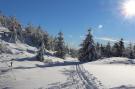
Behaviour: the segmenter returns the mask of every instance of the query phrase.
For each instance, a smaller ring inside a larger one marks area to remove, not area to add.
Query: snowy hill
[[[44,64],[44,62],[40,62],[34,59],[36,53],[32,53],[27,50],[30,50],[35,52],[38,50],[34,47],[32,47],[26,44],[18,43],[19,44],[10,43],[3,41],[2,40],[2,44],[6,46],[11,52],[11,54],[3,53],[0,56],[0,89],[45,89],[48,87],[52,87],[54,82],[55,83],[58,85],[59,85],[67,80],[67,76],[63,73],[66,69],[70,69],[71,66],[69,65],[74,65],[76,60],[72,58],[67,58],[67,60],[60,59],[53,56],[45,55],[44,56],[46,60]],[[13,68],[10,67],[10,61],[13,58],[17,59],[13,62]],[[52,53],[54,52],[49,52]],[[70,66],[65,66],[68,65]]]

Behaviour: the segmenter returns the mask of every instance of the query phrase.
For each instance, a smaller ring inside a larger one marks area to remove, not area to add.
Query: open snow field
[[[132,88],[131,89],[135,89],[135,87],[132,86],[135,86],[135,65],[133,64],[131,64],[131,60],[130,60],[127,58],[119,58],[115,57],[113,58],[108,58],[103,60],[90,63],[88,63],[84,64],[84,68],[92,74],[99,80],[100,80],[106,89],[117,87],[122,87],[119,89],[130,89],[130,88],[125,88],[123,87],[128,86]]]

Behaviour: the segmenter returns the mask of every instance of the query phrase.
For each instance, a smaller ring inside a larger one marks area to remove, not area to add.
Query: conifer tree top
[[[63,36],[63,33],[60,31],[58,34],[58,35]]]

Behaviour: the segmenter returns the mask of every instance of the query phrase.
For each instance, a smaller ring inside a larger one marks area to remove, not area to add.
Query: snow
[[[3,32],[1,33],[6,32],[10,32],[9,29],[2,26],[0,26],[0,33]]]
[[[48,86],[48,84],[59,82],[66,81],[66,76],[63,75],[58,71],[63,70],[61,69],[65,67],[60,67],[44,68],[40,68],[36,67],[38,68],[31,68],[23,69],[23,71],[20,71],[20,68],[19,70],[15,70],[15,73],[16,79],[14,84],[16,84],[14,88],[15,89],[32,89],[36,88],[37,89],[41,87],[45,87],[44,88]]]
[[[84,64],[84,68],[90,73],[94,75],[98,80],[100,80],[106,89],[117,87],[124,86],[135,86],[135,75],[134,77],[135,73],[135,66],[128,61],[132,60],[131,61],[134,59],[123,58],[115,57],[113,58],[108,58],[106,59],[93,62]]]
[[[66,81],[67,77],[63,74],[60,72],[63,71],[66,67],[68,70],[69,66],[64,66],[48,67],[44,67],[45,64],[43,62],[35,61],[23,60],[19,61],[21,60],[15,61],[13,63],[13,67],[12,71],[10,68],[9,70],[10,63],[9,60],[13,57],[19,58],[23,58],[24,56],[19,55],[19,56],[2,54],[1,56],[1,60],[0,61],[5,60],[6,57],[6,63],[1,63],[0,66],[1,71],[5,69],[9,69],[8,72],[5,73],[7,74],[0,74],[0,79],[1,77],[0,84],[0,89],[7,87],[10,89],[37,89],[42,87],[45,88],[49,87],[49,83],[50,84],[58,82],[62,82]]]
[[[37,51],[37,48],[35,47],[33,47],[23,43],[19,43],[19,42],[15,44],[13,43],[11,43],[1,40],[2,44],[8,48],[6,49],[9,49],[10,50],[12,54],[19,54],[26,55],[30,55],[32,54],[27,51],[29,50],[35,52]]]
[[[22,43],[18,43],[16,44],[5,42],[3,41],[2,43],[8,47],[13,53],[14,54],[6,54],[4,53],[0,55],[0,89],[37,89],[41,88],[44,89],[55,86],[53,84],[61,85],[59,84],[65,82],[66,82],[68,76],[63,73],[63,71],[69,69],[70,71],[71,65],[68,66],[64,66],[65,64],[63,63],[66,63],[68,65],[69,61],[58,58],[53,56],[45,55],[44,56],[45,60],[46,59],[45,63],[43,62],[36,61],[34,58],[36,54],[27,52],[27,49],[35,51],[38,50],[34,47],[32,47]],[[17,59],[14,61],[13,62],[13,68],[10,67],[10,60],[13,58]],[[71,60],[69,62],[74,61],[74,59],[66,58]],[[47,66],[48,64],[52,66]],[[49,62],[46,61],[49,60]]]
[[[17,43],[17,44],[5,42],[6,41],[2,41],[2,44],[6,46],[12,53],[13,54],[8,54],[4,53],[0,54],[0,89],[135,89],[135,68],[134,63],[135,65],[135,59],[131,59],[119,57],[105,58],[97,61],[80,64],[77,59],[69,57],[68,57],[64,60],[56,57],[52,55],[56,52],[50,51],[46,52],[50,54],[48,55],[44,55],[45,61],[46,62],[40,62],[35,59],[37,48],[28,45],[23,43]],[[10,67],[10,63],[12,58],[16,59],[13,63],[13,67]]]

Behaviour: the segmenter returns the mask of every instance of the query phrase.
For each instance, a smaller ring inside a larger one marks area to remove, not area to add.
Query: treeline
[[[78,57],[79,60],[85,62],[90,61],[94,61],[102,58],[109,57],[127,57],[132,59],[135,58],[135,45],[130,43],[128,44],[130,45],[125,45],[124,41],[121,37],[120,41],[118,41],[112,44],[109,42],[105,45],[99,43],[95,43],[93,39],[93,37],[91,33],[91,29],[88,30],[88,34],[86,36],[85,41],[84,39],[81,45],[80,44],[81,48],[80,47],[79,51],[75,49],[70,47],[65,43],[64,38],[64,34],[61,32],[60,31],[56,37],[55,37],[51,35],[40,26],[35,26],[31,24],[29,24],[26,26],[22,27],[22,24],[15,18],[17,17],[10,16],[6,16],[2,13],[0,11],[0,26],[7,28],[8,28],[9,32],[4,32],[3,36],[0,38],[6,41],[13,42],[15,43],[20,41],[21,42],[29,44],[29,45],[37,47],[39,49],[37,53],[37,57],[40,61],[44,61],[43,56],[46,52],[46,50],[51,50],[55,52],[54,55],[56,56],[64,59],[66,55],[67,56],[69,55],[72,57]],[[4,49],[1,50],[4,51]]]
[[[77,50],[73,48],[69,47],[69,45],[67,45],[64,41],[64,36],[62,32],[59,32],[57,36],[55,37],[51,35],[40,26],[35,26],[31,24],[27,24],[29,25],[23,27],[21,23],[15,18],[17,17],[12,16],[8,16],[4,15],[1,11],[0,14],[0,26],[4,27],[9,29],[9,32],[5,32],[2,37],[1,39],[3,39],[3,40],[15,43],[17,42],[21,42],[29,44],[29,45],[37,47],[39,49],[38,54],[38,55],[42,55],[41,54],[40,52],[46,52],[44,51],[43,50],[51,50],[55,52],[56,52],[55,55],[56,56],[64,59],[66,55],[71,55],[73,57],[77,57]],[[42,47],[42,51],[41,50]],[[45,53],[41,53],[43,54]]]
[[[130,43],[127,45],[125,45],[124,41],[121,37],[120,41],[118,41],[112,44],[109,42],[108,41],[107,45],[104,45],[99,43],[95,43],[93,39],[93,37],[91,33],[91,28],[90,30],[89,28],[88,33],[86,36],[85,41],[84,39],[81,45],[80,44],[81,48],[79,50],[79,60],[84,62],[93,61],[103,58],[110,57],[125,57],[133,59],[135,58],[135,45],[131,43]]]

